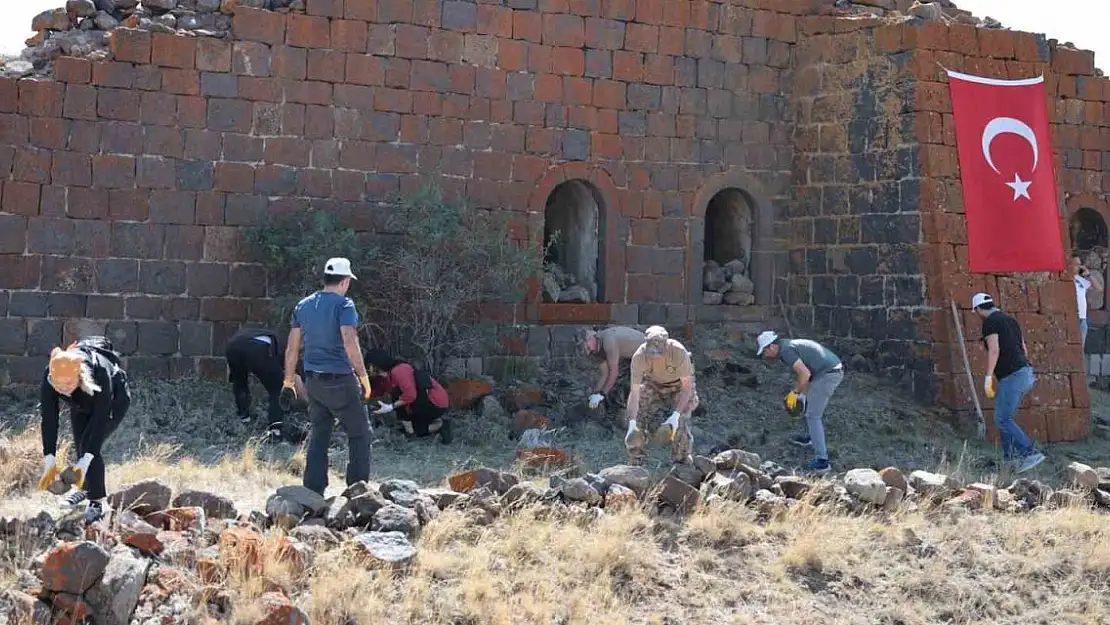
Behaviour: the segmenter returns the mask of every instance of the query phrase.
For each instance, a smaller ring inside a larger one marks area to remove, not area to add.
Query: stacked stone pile
[[[717,305],[721,304],[747,306],[754,304],[754,283],[746,274],[748,266],[744,259],[735,259],[721,265],[711,260],[705,262],[703,268],[703,296],[702,303],[706,305]]]

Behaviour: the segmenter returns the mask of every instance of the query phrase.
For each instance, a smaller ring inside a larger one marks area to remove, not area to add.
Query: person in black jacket
[[[292,407],[292,393],[282,393],[284,350],[279,346],[276,334],[266,329],[246,328],[240,330],[229,340],[225,353],[229,371],[228,382],[232,385],[237,411],[241,421],[246,425],[252,421],[249,379],[251,374],[255,375],[269,394],[268,425],[267,435],[272,438],[280,438],[282,434],[284,414]],[[306,397],[300,375],[295,375],[296,396]]]
[[[104,442],[118,428],[130,405],[130,396],[127,375],[109,341],[103,337],[83,337],[65,349],[53,348],[41,387],[42,439],[44,459],[44,469],[38,487],[46,491],[58,476],[60,471],[55,455],[57,447],[59,408],[62,403],[68,406],[78,460],[75,467],[77,489],[65,499],[68,504],[75,506],[88,499],[89,503],[84,516],[86,522],[94,522],[103,516],[103,501],[106,497],[105,466],[100,453]]]

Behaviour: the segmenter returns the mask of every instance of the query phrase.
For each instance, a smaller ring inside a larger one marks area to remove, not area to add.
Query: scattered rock
[[[541,500],[544,494],[543,491],[530,482],[522,482],[509,489],[501,498],[505,506],[524,506],[532,504]]]
[[[562,484],[561,489],[564,496],[568,501],[577,501],[584,502],[588,504],[596,504],[601,502],[601,494],[583,478],[574,478]]]
[[[550,422],[546,415],[535,410],[527,409],[515,412],[511,421],[511,431],[514,436],[519,437],[525,432],[531,430],[545,430],[550,426]]]
[[[50,606],[32,596],[20,591],[10,589],[5,591],[0,591],[0,622],[10,623],[14,625],[26,624],[31,625],[46,625],[52,623],[52,618]]]
[[[670,505],[676,510],[683,513],[690,513],[700,504],[700,493],[696,488],[668,474],[660,484],[659,500]]]
[[[389,503],[374,514],[371,528],[375,531],[382,532],[401,532],[410,537],[415,536],[419,533],[420,528],[418,516],[414,510],[391,503]]]
[[[194,490],[184,490],[173,499],[172,505],[179,508],[190,507],[198,507],[203,509],[206,516],[212,519],[236,519],[238,515],[235,504],[229,498],[209,492]]]
[[[51,598],[51,603],[55,614],[60,617],[58,621],[66,621],[74,623],[81,623],[86,622],[91,615],[91,608],[87,602],[80,596],[75,594],[62,592],[64,593],[55,593]]]
[[[467,497],[462,493],[446,489],[421,489],[420,494],[428,497],[442,510],[452,506],[462,498]]]
[[[900,505],[905,495],[905,491],[895,486],[887,486],[885,501],[882,504],[882,508],[887,511],[893,511]]]
[[[3,67],[3,74],[7,77],[16,79],[31,75],[34,70],[34,65],[28,61],[20,60],[10,60],[5,63]],[[69,489],[64,483],[55,481],[51,486],[52,487],[56,484],[61,484],[61,488]]]
[[[519,478],[514,475],[483,467],[477,469],[452,475],[447,480],[454,491],[461,493],[467,493],[477,488],[486,488],[499,495],[503,494],[519,482]]]
[[[1054,507],[1059,508],[1086,507],[1086,503],[1085,494],[1069,490],[1059,490],[1053,492],[1049,499],[1050,504]]]
[[[211,13],[219,10],[221,4],[220,0],[197,0],[197,11],[201,13]]]
[[[307,625],[308,621],[307,615],[293,604],[285,595],[279,592],[269,592],[263,594],[259,601],[265,616],[254,625]]]
[[[487,423],[501,423],[508,420],[508,416],[505,410],[497,399],[491,395],[487,395],[481,399],[481,404],[480,411],[482,420]]]
[[[883,482],[890,487],[897,488],[904,493],[909,492],[909,485],[907,479],[901,471],[895,467],[891,466],[885,468],[879,472]]]
[[[703,292],[716,292],[720,295],[728,285],[724,269],[713,263],[711,267],[707,264],[703,271]]]
[[[669,473],[675,477],[695,487],[699,486],[705,478],[706,474],[701,471],[693,464],[677,463],[672,465]]]
[[[147,523],[165,530],[174,531],[185,531],[194,530],[201,533],[204,529],[206,524],[206,516],[203,509],[198,507],[190,507],[188,508],[173,508],[147,515],[145,519]]]
[[[92,613],[98,625],[128,625],[137,605],[151,565],[150,560],[134,556],[128,548],[120,547],[113,550],[109,561],[102,577],[88,592],[87,600],[92,609]]]
[[[354,538],[354,543],[358,548],[360,553],[369,563],[389,567],[399,567],[407,564],[416,556],[416,551],[404,533],[396,531],[389,532],[374,532],[360,534]]]
[[[220,534],[217,546],[212,549],[215,553],[219,563],[224,566],[233,567],[244,574],[257,575],[262,573],[263,567],[263,537],[255,531],[241,527],[231,527]],[[198,553],[198,564],[200,559],[211,559],[211,556],[202,558]]]
[[[940,494],[958,489],[959,487],[955,482],[944,475],[919,470],[911,473],[909,477],[909,483],[917,492],[925,494]]]
[[[640,502],[635,492],[631,489],[620,484],[612,484],[605,495],[604,500],[604,505],[606,509],[620,510],[621,509],[631,509],[639,506]]]
[[[94,585],[105,571],[109,561],[109,553],[95,543],[87,541],[64,543],[51,550],[46,557],[41,576],[44,589],[55,592],[62,592],[81,595]]]
[[[643,495],[651,485],[651,476],[649,471],[644,467],[625,465],[616,465],[602,470],[598,475],[603,479],[611,484],[618,484],[633,490],[639,497]]]
[[[782,489],[784,496],[793,499],[801,499],[810,488],[810,484],[800,477],[787,475],[783,475],[775,478],[775,484]]]
[[[868,468],[857,468],[847,472],[844,478],[845,487],[850,494],[854,495],[863,501],[877,505],[881,505],[886,501],[887,493],[887,487],[879,472]]]
[[[983,505],[983,493],[976,490],[967,489],[954,498],[947,501],[944,505],[946,508],[953,509],[980,510]]]
[[[506,402],[509,409],[515,412],[527,410],[544,403],[545,397],[545,392],[543,388],[539,387],[512,387],[506,393]]]
[[[485,381],[473,379],[459,379],[451,382],[446,388],[452,408],[466,410],[473,408],[483,398],[492,392],[492,386]]]
[[[1067,473],[1068,481],[1084,492],[1089,492],[1099,488],[1100,478],[1098,473],[1091,466],[1077,462],[1072,462],[1066,467]]]
[[[761,458],[756,454],[738,449],[731,449],[718,454],[712,459],[717,469],[726,470],[733,470],[745,465],[753,470],[761,465]]]
[[[346,505],[351,515],[351,524],[363,526],[369,525],[377,511],[390,503],[378,490],[371,488],[366,482],[360,482],[348,487],[344,492],[342,496],[348,500]]]
[[[719,305],[723,302],[724,296],[723,294],[715,291],[703,291],[702,304],[705,305]]]
[[[399,505],[410,508],[414,506],[416,499],[420,496],[419,492],[420,488],[416,482],[410,480],[394,479],[390,479],[382,483],[379,487],[379,492],[387,499]]]
[[[73,29],[73,24],[65,8],[57,8],[44,11],[35,16],[32,20],[31,30],[36,31],[45,31],[49,30],[58,31],[63,31]]]
[[[325,527],[309,525],[300,525],[291,530],[290,536],[310,545],[329,547],[333,547],[339,545],[340,541],[337,535],[331,530]]]
[[[909,15],[922,18],[923,20],[944,22],[944,12],[941,6],[934,2],[925,3],[915,2],[908,10]]]
[[[141,0],[144,7],[160,11],[171,11],[177,7],[177,0]]]
[[[148,523],[132,512],[126,510],[119,514],[120,537],[125,544],[140,550],[141,552],[152,555],[160,555],[165,547],[158,538],[159,529]]]
[[[694,466],[705,475],[707,476],[716,471],[716,466],[712,459],[702,455],[695,455],[693,459]]]
[[[105,31],[113,30],[119,26],[120,22],[110,14],[104,11],[99,11],[93,19],[94,25],[99,29]]]
[[[705,497],[716,496],[730,501],[745,502],[752,496],[753,488],[750,478],[746,473],[738,471],[728,476],[721,473],[714,473],[701,484],[701,494]]]
[[[163,510],[170,506],[172,492],[170,487],[156,480],[151,479],[138,482],[108,496],[108,503],[113,510],[130,510],[143,517],[155,512]]]

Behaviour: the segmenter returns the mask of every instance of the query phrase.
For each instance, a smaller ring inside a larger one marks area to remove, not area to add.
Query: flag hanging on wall
[[[980,273],[1063,271],[1065,264],[1061,234],[1053,156],[1043,76],[1025,80],[1002,80],[974,76],[946,70],[949,78],[968,234],[970,271]]]

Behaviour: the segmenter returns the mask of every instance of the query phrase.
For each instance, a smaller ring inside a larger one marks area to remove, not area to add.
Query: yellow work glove
[[[83,489],[90,465],[94,458],[94,455],[90,453],[86,453],[79,459],[74,468],[75,480],[74,486],[79,489]]]
[[[784,403],[788,411],[793,411],[796,409],[799,397],[798,393],[793,390],[787,394],[784,399]]]
[[[368,375],[359,375],[359,381],[363,391],[363,400],[367,401],[370,399],[372,391]]]
[[[984,378],[984,390],[985,394],[988,399],[993,399],[996,395],[993,383],[993,376],[989,375]]]
[[[59,472],[55,457],[52,453],[44,457],[44,467],[42,475],[38,483],[39,490],[47,490],[54,481],[58,478]]]

